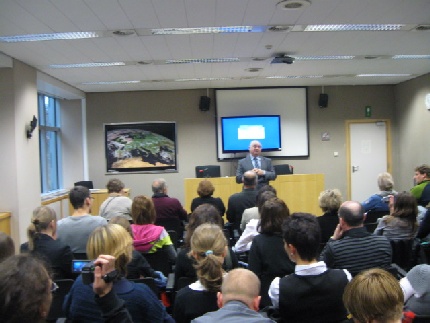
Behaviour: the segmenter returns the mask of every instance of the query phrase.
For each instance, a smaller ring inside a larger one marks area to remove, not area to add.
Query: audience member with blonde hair
[[[390,209],[390,215],[382,217],[378,224],[378,225],[374,232],[376,234],[385,236],[390,240],[398,240],[413,239],[416,235],[418,228],[417,217],[418,213],[417,202],[414,196],[408,192],[402,192],[393,197],[391,194],[389,203]]]
[[[116,216],[120,216],[124,217],[128,220],[131,220],[131,209],[132,201],[126,194],[124,190],[125,185],[120,179],[114,178],[109,180],[106,186],[109,195],[107,199],[101,204],[99,210],[99,215],[109,220]]]
[[[325,243],[329,240],[339,221],[338,216],[338,210],[343,201],[341,193],[338,189],[328,189],[321,192],[318,199],[319,203],[319,206],[322,210],[325,213],[317,218],[319,225],[321,229],[321,243]]]
[[[197,194],[200,196],[193,199],[191,205],[191,213],[200,205],[205,204],[210,204],[214,206],[219,212],[221,217],[224,216],[225,210],[226,212],[225,206],[221,198],[212,196],[215,190],[215,188],[211,181],[206,179],[199,182],[197,190]]]
[[[74,278],[71,271],[72,265],[73,255],[70,247],[57,239],[57,220],[55,211],[51,208],[47,206],[41,206],[34,209],[30,224],[27,230],[28,242],[21,245],[20,249],[21,253],[28,252],[43,259],[49,265],[52,270],[54,279]]]
[[[191,242],[191,238],[196,228],[202,224],[206,223],[215,224],[222,228],[223,226],[223,221],[216,208],[210,204],[201,204],[190,214],[185,237],[185,244],[178,254],[175,266],[175,284],[177,288],[181,278],[185,277],[196,280],[197,276],[195,268],[196,260],[192,257],[189,256]],[[238,267],[238,261],[234,252],[229,247],[226,256],[224,260],[223,267],[226,271]]]
[[[402,319],[404,297],[399,283],[392,274],[382,269],[375,268],[363,271],[359,274],[345,287],[345,291],[343,297],[343,301],[346,308],[352,316],[354,323],[400,323]]]
[[[230,323],[242,322],[247,323],[256,323],[273,322],[271,319],[263,317],[259,312],[258,314],[260,299],[259,293],[260,291],[260,282],[257,276],[252,272],[246,269],[239,268],[231,271],[224,277],[221,290],[217,295],[218,305],[220,309],[214,312],[210,312],[194,320],[193,323],[213,323],[217,322]]]
[[[227,250],[227,242],[223,232],[218,224],[201,224],[194,232],[191,238],[191,248],[190,255],[197,260],[196,269],[198,281],[178,291],[175,300],[173,315],[177,323],[189,322],[193,319],[202,315],[208,312],[217,310],[217,293],[221,290],[221,286],[224,273],[222,266]]]
[[[168,255],[169,260],[173,263],[175,262],[177,254],[170,237],[164,227],[155,225],[156,213],[152,199],[144,195],[140,195],[133,198],[132,209],[132,216],[134,224],[131,225],[133,236],[133,245],[136,250],[145,253],[155,253],[159,249],[165,249]]]
[[[5,259],[15,254],[15,248],[14,243],[11,237],[5,233],[0,231],[0,262],[1,262]]]
[[[131,282],[124,278],[127,273],[127,264],[132,260],[132,239],[129,233],[121,226],[117,224],[109,224],[97,228],[92,232],[88,240],[87,247],[87,253],[90,259],[95,259],[100,255],[110,255],[115,257],[115,263],[116,275],[112,275],[113,285],[113,289],[119,298],[125,301],[125,305],[129,312],[135,322],[162,322],[168,318],[164,307],[155,294],[144,284],[138,284]],[[104,322],[101,311],[96,305],[92,291],[91,285],[85,285],[81,275],[77,278],[65,300],[63,306],[67,319],[74,321],[85,322]]]
[[[389,212],[389,207],[387,203],[382,199],[390,195],[395,195],[398,193],[394,189],[394,181],[391,174],[387,172],[382,173],[378,174],[377,181],[378,187],[380,191],[374,194],[364,201],[362,204],[365,212],[372,211],[384,211]]]

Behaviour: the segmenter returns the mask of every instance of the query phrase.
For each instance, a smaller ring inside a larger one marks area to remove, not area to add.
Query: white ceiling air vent
[[[415,30],[418,31],[430,31],[430,25],[417,25],[419,26],[415,27]]]
[[[273,32],[288,32],[292,30],[293,28],[293,26],[289,25],[271,25],[273,26],[268,26],[268,29],[266,30]]]
[[[132,29],[125,29],[123,30],[118,30],[112,31],[112,35],[117,36],[124,37],[122,36],[127,36],[136,35],[136,31]]]
[[[245,71],[255,73],[253,72],[258,72],[262,70],[262,68],[249,68],[245,69]]]
[[[310,5],[311,4],[310,1],[304,0],[283,0],[279,2],[278,2],[276,6],[281,9],[284,10],[295,10],[304,8]]]

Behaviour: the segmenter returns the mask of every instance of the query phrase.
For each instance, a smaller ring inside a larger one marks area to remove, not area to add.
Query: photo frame
[[[177,151],[176,128],[176,122],[162,121],[152,122],[118,123],[104,124],[106,168],[107,173],[130,173],[141,172],[145,173],[164,172],[177,172]]]

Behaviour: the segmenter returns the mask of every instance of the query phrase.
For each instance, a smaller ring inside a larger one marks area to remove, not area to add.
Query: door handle
[[[352,172],[354,173],[359,171],[359,166],[352,166]]]

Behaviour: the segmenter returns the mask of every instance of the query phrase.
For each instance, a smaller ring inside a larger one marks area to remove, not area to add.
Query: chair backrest
[[[195,282],[196,280],[196,278],[194,278],[183,276],[184,277],[180,277],[175,283],[176,291],[177,291]]]
[[[62,307],[65,297],[70,290],[75,280],[69,279],[63,279],[61,280],[56,280],[55,282],[58,286],[58,288],[53,294],[52,302],[49,314],[48,315],[46,321],[51,322],[49,321],[55,322],[57,319],[66,317],[64,311],[63,313]]]
[[[74,183],[74,186],[83,186],[89,188],[87,189],[92,189],[94,188],[93,183],[92,181],[79,181]]]
[[[177,218],[156,218],[155,225],[163,226],[164,227],[166,231],[175,231],[176,233],[176,243],[174,243],[176,248],[177,248],[182,244],[183,240],[184,230],[184,226],[181,220]],[[172,240],[172,235],[171,238]]]
[[[195,169],[196,178],[208,178],[221,177],[220,166],[218,165],[206,165],[202,166],[196,166]]]
[[[430,323],[430,315],[416,315],[412,322],[415,323]]]
[[[162,249],[158,249],[157,252],[153,253],[143,253],[143,254],[145,258],[154,270],[159,271],[160,271],[167,277],[169,273],[173,272],[171,263],[169,260],[167,253],[163,247]]]
[[[169,235],[172,242],[175,247],[176,250],[179,247],[178,242],[178,233],[174,230],[167,230],[167,232]]]
[[[391,245],[392,249],[392,262],[396,264],[403,269],[407,271],[411,268],[413,255],[413,247],[414,239],[409,239],[405,240],[390,240]]]
[[[378,219],[383,217],[384,216],[389,214],[389,211],[371,211],[373,210],[366,212],[366,218],[364,222],[364,224],[369,223],[375,223],[379,220]]]
[[[291,165],[287,164],[282,164],[280,165],[274,165],[275,173],[278,175],[284,175],[293,174],[293,167]]]
[[[143,277],[145,278],[133,279],[128,279],[131,281],[137,283],[142,283],[146,285],[154,292],[158,299],[159,295],[159,289],[157,286],[153,277]]]
[[[420,244],[420,251],[419,249],[420,254],[421,262],[425,264],[429,264],[430,266],[430,243],[426,242],[424,242]]]
[[[73,255],[74,259],[81,260],[87,260],[88,258],[86,253],[73,253]]]

